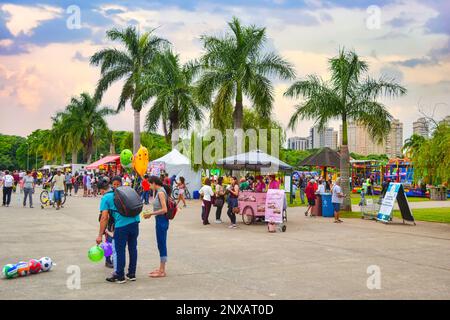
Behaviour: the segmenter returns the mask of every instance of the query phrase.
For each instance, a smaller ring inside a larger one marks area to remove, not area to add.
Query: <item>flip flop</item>
[[[152,278],[159,278],[166,277],[166,273],[164,272],[157,271],[159,272],[155,273],[154,273],[149,276]]]

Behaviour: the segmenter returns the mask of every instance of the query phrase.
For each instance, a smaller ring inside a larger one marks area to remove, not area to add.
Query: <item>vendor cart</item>
[[[265,222],[266,210],[266,201],[267,193],[263,192],[241,191],[239,194],[239,214],[241,214],[243,223],[247,225],[250,225],[256,222]],[[287,222],[286,198],[284,197],[283,207],[281,211],[283,223]],[[286,231],[286,226],[284,224],[282,232]]]

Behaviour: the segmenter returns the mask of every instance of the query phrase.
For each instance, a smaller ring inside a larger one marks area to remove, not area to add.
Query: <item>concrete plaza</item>
[[[0,265],[47,256],[51,257],[57,264],[51,272],[10,280],[0,279],[0,299],[450,299],[450,225],[445,224],[418,222],[416,226],[402,225],[398,220],[389,225],[358,219],[345,219],[343,224],[334,224],[330,218],[305,218],[303,208],[288,208],[287,233],[269,234],[263,224],[245,226],[238,215],[239,229],[229,230],[227,224],[203,226],[200,220],[200,201],[190,201],[169,227],[169,249],[168,278],[152,279],[146,275],[159,264],[153,219],[141,221],[137,281],[120,285],[104,282],[111,270],[104,267],[103,263],[91,263],[87,257],[87,251],[94,244],[98,228],[98,198],[69,197],[64,208],[59,211],[49,208],[42,209],[36,202],[34,209],[21,207],[15,194],[10,208],[0,207]],[[66,282],[72,275],[66,272],[73,264],[81,269],[81,289],[70,289]],[[380,268],[381,289],[371,289],[367,285],[371,265]],[[214,221],[214,207],[209,221]],[[224,212],[222,219],[227,222],[228,218]]]

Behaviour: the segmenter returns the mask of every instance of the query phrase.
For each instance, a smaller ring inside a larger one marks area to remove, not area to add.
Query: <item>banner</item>
[[[162,171],[165,171],[165,162],[160,162],[154,161],[149,163],[148,170],[151,176],[155,176],[159,177]]]
[[[266,205],[265,218],[265,222],[283,223],[283,212],[285,200],[285,191],[276,189],[268,189],[266,196],[266,200],[265,207]]]
[[[410,209],[404,190],[402,183],[390,183],[388,187],[385,195],[382,201],[377,217],[377,221],[387,222],[391,221],[393,215],[392,211],[396,200],[397,200],[402,217],[404,221],[414,222],[414,218]]]

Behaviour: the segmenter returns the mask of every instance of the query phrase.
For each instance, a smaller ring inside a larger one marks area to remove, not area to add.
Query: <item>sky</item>
[[[84,92],[93,93],[101,70],[89,64],[89,57],[102,48],[114,46],[105,39],[105,31],[113,27],[121,28],[135,24],[141,31],[155,29],[158,36],[168,39],[184,63],[202,55],[202,48],[199,38],[202,34],[222,35],[232,17],[237,15],[244,23],[267,27],[267,50],[275,51],[294,65],[299,80],[312,73],[329,80],[328,61],[343,47],[354,50],[370,64],[370,77],[392,77],[408,89],[408,94],[402,98],[382,100],[393,116],[404,123],[404,139],[412,135],[412,123],[424,113],[438,120],[450,114],[450,0],[417,1],[413,0],[350,0],[332,1],[310,0],[239,0],[203,1],[185,0],[135,1],[75,1],[26,0],[20,1],[0,1],[0,133],[27,136],[35,129],[51,127],[51,116],[65,107],[72,97]],[[299,100],[284,98],[283,93],[291,83],[274,79],[275,95],[273,117],[286,126]],[[126,110],[107,119],[111,130],[131,130],[133,126],[133,113],[128,105]],[[106,93],[101,104],[113,107],[117,106],[121,83],[116,83]],[[300,121],[295,131],[287,131],[287,136],[307,136],[313,121]],[[339,131],[339,121],[333,121],[330,125]]]

